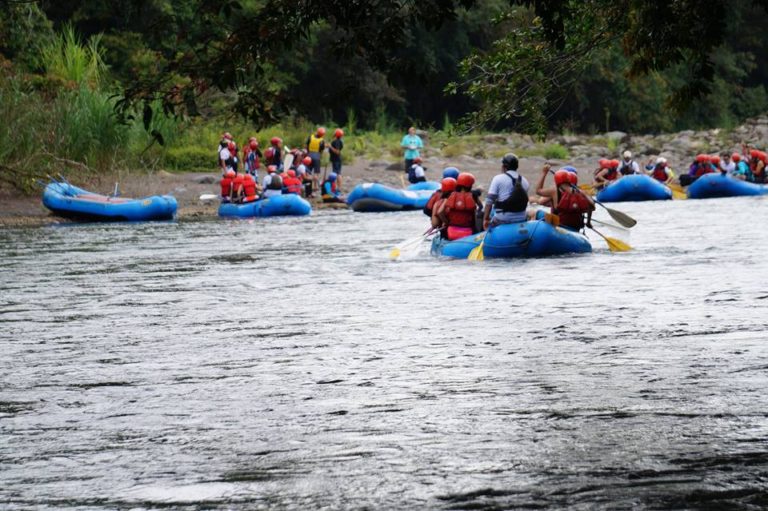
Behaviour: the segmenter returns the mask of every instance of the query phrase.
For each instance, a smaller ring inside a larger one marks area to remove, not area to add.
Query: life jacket
[[[617,179],[619,175],[618,170],[616,167],[609,167],[607,172],[604,177],[605,180],[609,181],[613,181]]]
[[[528,195],[522,185],[522,176],[520,176],[516,179],[508,172],[503,173],[512,180],[514,184],[513,190],[510,196],[503,201],[497,201],[493,204],[498,213],[509,212],[522,212],[526,210],[528,203]]]
[[[625,162],[622,160],[618,170],[622,175],[630,175],[635,173],[633,166],[634,160],[630,160],[629,162]]]
[[[240,188],[244,185],[244,176],[239,174],[234,178],[234,179],[232,183],[233,197],[238,197],[240,192]]]
[[[409,167],[408,172],[408,181],[413,184],[426,181],[426,179],[424,176],[418,177],[416,175],[416,168],[419,164],[414,164]]]
[[[246,166],[247,170],[251,171],[256,170],[260,168],[260,159],[256,151],[251,150],[245,158],[246,160]]]
[[[281,176],[272,172],[269,184],[268,183],[267,189],[274,190],[278,190],[282,191],[283,183]]]
[[[713,172],[712,166],[710,164],[706,163],[699,163],[695,172],[695,177],[699,177],[703,175],[708,174]]]
[[[256,184],[252,176],[246,175],[243,181],[243,192],[245,196],[244,202],[250,202],[256,200]]]
[[[307,146],[309,152],[316,152],[314,153],[320,152],[321,143],[324,142],[323,138],[319,138],[312,134],[309,139]]]
[[[221,196],[224,197],[229,197],[232,187],[233,182],[232,178],[226,177],[224,177],[221,181]]]
[[[265,150],[264,155],[265,160],[270,164],[271,164],[274,157],[275,150],[274,147],[270,147]]]
[[[588,200],[580,193],[576,193],[568,192],[562,193],[558,190],[559,199],[555,211],[559,216],[559,223],[572,229],[579,230],[584,227],[583,214],[587,212],[591,211],[592,207]]]
[[[297,194],[301,193],[302,186],[302,182],[298,178],[292,177],[287,177],[283,179],[283,184],[285,188],[283,193]]]
[[[445,203],[445,209],[449,226],[466,227],[470,228],[474,225],[476,205],[474,198],[471,192],[463,191],[457,191],[452,193]]]
[[[424,214],[431,217],[437,201],[441,198],[442,194],[442,190],[436,190],[433,194],[429,199],[427,203],[423,209]]]
[[[335,197],[337,188],[336,186],[336,182],[326,179],[322,184],[322,197],[324,198]]]
[[[656,166],[652,172],[651,176],[658,181],[665,183],[669,178],[667,174],[666,168]]]

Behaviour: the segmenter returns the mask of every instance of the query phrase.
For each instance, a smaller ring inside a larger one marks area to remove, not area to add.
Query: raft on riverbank
[[[418,210],[424,208],[435,189],[423,183],[417,183],[417,189],[397,189],[377,183],[363,183],[357,185],[347,197],[347,202],[355,212],[378,212],[397,211]]]
[[[56,215],[76,220],[87,221],[135,221],[168,220],[173,219],[177,209],[177,202],[175,198],[169,195],[153,196],[138,199],[107,196],[90,192],[67,183],[54,182],[47,185],[44,190],[43,197],[43,204]]]

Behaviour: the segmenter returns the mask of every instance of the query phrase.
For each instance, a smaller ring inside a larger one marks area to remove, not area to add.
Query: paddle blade
[[[600,203],[607,211],[611,217],[624,227],[630,228],[636,225],[637,221],[625,213],[609,208],[605,206]]]
[[[685,191],[681,185],[674,183],[670,183],[667,185],[671,190],[676,191],[685,194]]]
[[[672,194],[673,199],[678,200],[684,200],[688,198],[686,193],[681,191],[679,191],[673,188],[671,188]]]
[[[595,191],[595,187],[591,184],[584,183],[578,185],[579,189],[587,193],[587,194],[594,195],[596,190]]]
[[[608,237],[604,237],[605,241],[606,241],[611,252],[624,252],[632,250],[632,247],[626,243],[620,240],[613,238]]]
[[[392,249],[389,255],[389,258],[392,260],[398,259],[401,253],[399,248],[396,247]]]
[[[470,252],[467,259],[473,261],[480,261],[484,260],[483,247],[483,242],[482,242]]]

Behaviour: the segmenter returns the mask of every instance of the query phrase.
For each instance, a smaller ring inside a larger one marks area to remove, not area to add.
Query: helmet
[[[442,177],[445,178],[452,178],[456,179],[458,176],[460,172],[459,171],[456,167],[446,167],[443,171]]]
[[[618,160],[612,159],[614,160],[610,160],[610,167],[613,168],[618,168],[620,164],[619,160]]]
[[[415,157],[413,161],[416,163],[421,163],[423,161],[421,157],[420,156],[416,156],[418,157]]]
[[[235,177],[236,173],[235,172],[233,169],[230,169],[226,171],[225,176],[231,178]]]
[[[295,170],[291,169],[290,169],[285,173],[290,177],[296,177],[296,173]]]
[[[721,160],[719,155],[714,155],[710,157],[710,161],[713,165],[717,166],[720,164]]]
[[[734,152],[731,156],[731,159],[735,162],[739,162],[741,161],[741,157],[738,152]]]
[[[508,170],[517,170],[519,165],[518,158],[514,153],[507,153],[503,157],[501,162],[503,167]]]
[[[562,170],[566,170],[566,171],[574,174],[578,174],[578,172],[576,168],[572,166],[568,165],[569,166],[562,167]]]
[[[331,172],[328,176],[328,180],[332,182],[336,181],[337,177],[337,175],[335,172]]]
[[[710,157],[708,155],[704,154],[700,154],[695,157],[695,161],[698,163],[705,163],[710,161]]]
[[[610,161],[606,159],[603,158],[598,161],[600,168],[605,168],[609,167],[610,163]]]
[[[470,173],[463,172],[459,174],[456,180],[458,186],[462,186],[467,188],[471,188],[475,181],[475,177]]]
[[[236,147],[235,143],[234,142],[230,140],[227,145],[229,151],[234,151]]]
[[[569,174],[571,173],[564,169],[559,169],[554,175],[554,180],[556,185],[559,186],[562,184],[566,184],[570,183],[570,179]]]
[[[344,133],[342,129],[338,128],[337,128],[334,133],[334,137],[336,138],[340,138],[344,136]]]
[[[455,190],[457,183],[456,179],[451,177],[447,177],[441,180],[441,192],[451,192]]]
[[[575,173],[569,172],[569,176],[568,174],[570,184],[576,186],[578,183],[578,175]]]
[[[254,140],[256,139],[251,139],[249,144],[250,148],[254,150],[258,148],[258,141]]]
[[[632,157],[632,153],[628,150],[625,150],[623,153],[623,158],[627,159]]]
[[[278,145],[283,141],[278,137],[272,137],[270,141],[271,144],[274,145]]]
[[[661,165],[665,165],[667,162],[666,158],[662,157],[657,157],[655,163],[657,166]]]
[[[257,137],[253,136],[252,136],[247,140],[252,141],[257,140]]]
[[[250,182],[254,181],[254,177],[247,173],[244,176],[244,181],[249,182]]]
[[[275,165],[269,165],[267,168],[268,173],[272,173],[276,172],[277,168]]]
[[[312,158],[308,156],[307,156],[303,158],[302,163],[305,165],[311,165],[312,163]]]
[[[764,163],[766,163],[768,159],[768,154],[762,151],[759,151],[758,154],[758,159],[759,159]]]
[[[749,153],[751,158],[758,158],[760,153],[758,150],[754,149],[751,149]]]
[[[226,139],[227,140],[232,140],[233,138],[231,134],[232,133],[226,132],[224,134],[223,132],[222,138]]]
[[[317,136],[322,137],[325,135],[326,131],[327,130],[323,127],[319,127],[317,130]]]

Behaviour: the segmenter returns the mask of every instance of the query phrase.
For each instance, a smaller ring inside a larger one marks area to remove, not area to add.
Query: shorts
[[[332,171],[338,175],[341,174],[342,170],[342,163],[339,159],[339,161],[331,161],[332,169]]]
[[[309,155],[312,161],[310,165],[307,169],[308,174],[320,174],[320,165],[321,157],[320,153],[316,152],[310,152]]]

